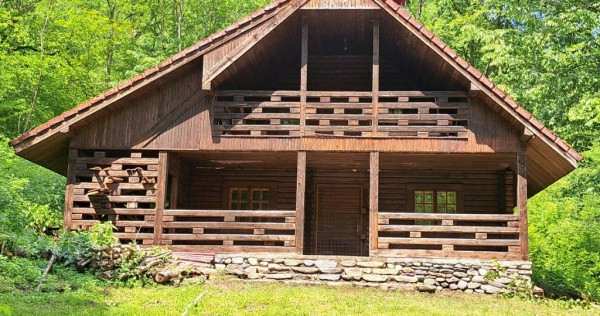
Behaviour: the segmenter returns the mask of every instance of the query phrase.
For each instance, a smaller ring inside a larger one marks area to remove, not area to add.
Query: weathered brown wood
[[[173,216],[180,216],[203,217],[221,217],[225,216],[240,217],[296,217],[296,212],[292,210],[290,211],[276,210],[254,211],[247,210],[249,211],[240,210],[242,211],[226,210],[171,210],[169,209],[164,211],[164,215]]]
[[[373,95],[372,100],[372,132],[374,136],[377,136],[379,123],[378,118],[379,87],[380,65],[380,45],[379,41],[380,31],[380,24],[378,20],[374,20],[373,23],[373,50],[372,73],[372,91]]]
[[[163,215],[165,208],[167,191],[168,173],[168,153],[163,151],[159,153],[158,164],[158,172],[159,172],[157,185],[156,206],[156,217],[154,229],[154,233],[153,244],[160,245],[162,241],[163,227]]]
[[[430,213],[387,213],[379,213],[379,218],[386,219],[418,220],[443,220],[466,221],[486,221],[493,222],[516,221],[520,218],[516,215],[492,214],[452,214]]]
[[[453,245],[470,246],[514,246],[519,245],[519,240],[515,239],[514,240],[508,239],[481,239],[437,238],[406,238],[384,237],[379,237],[378,240],[383,243],[391,244],[414,245],[416,244],[421,245],[445,245],[449,244]]]
[[[414,258],[426,257],[443,258],[470,258],[485,259],[508,260],[520,260],[521,256],[519,254],[488,251],[463,251],[423,250],[412,250],[390,249],[379,249],[374,252],[376,256],[394,256]]]
[[[519,235],[521,251],[522,260],[529,260],[528,235],[527,201],[527,170],[526,163],[527,163],[525,154],[517,154],[517,206],[519,222],[520,223],[519,230],[520,230]]]
[[[379,152],[372,152],[370,155],[369,174],[370,178],[369,191],[369,255],[372,256],[372,252],[378,248],[378,232],[379,198]]]
[[[302,33],[301,54],[300,93],[301,108],[300,127],[300,134],[304,135],[305,131],[306,121],[306,112],[308,80],[308,34],[308,23],[305,17],[302,21]]]
[[[212,90],[212,81],[220,74],[247,52],[278,26],[308,0],[295,0],[290,3],[277,14],[267,21],[257,29],[253,36],[249,38],[232,50],[210,69],[203,69],[202,89],[208,91]]]
[[[67,178],[67,183],[65,197],[64,222],[65,227],[71,227],[71,216],[73,212],[73,206],[75,189],[76,177],[77,169],[76,171],[76,166],[78,154],[78,150],[74,149],[70,149],[69,152]]]
[[[302,255],[304,246],[304,235],[305,213],[305,203],[306,181],[306,159],[307,159],[305,151],[299,151],[297,160],[296,191],[296,233],[295,231],[297,253]]]
[[[516,227],[504,227],[482,226],[440,226],[434,225],[430,226],[418,225],[379,225],[379,231],[392,232],[441,232],[464,233],[487,233],[510,234],[518,234],[520,230]]]

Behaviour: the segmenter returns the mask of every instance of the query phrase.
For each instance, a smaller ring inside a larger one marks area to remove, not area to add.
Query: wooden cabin
[[[146,245],[167,245],[176,251],[224,253],[286,253],[290,254],[398,257],[433,257],[528,260],[527,199],[575,169],[582,157],[392,0],[279,0],[175,55],[160,64],[57,117],[11,142],[18,155],[67,177],[65,226],[87,228],[97,222],[113,221],[118,239]]]

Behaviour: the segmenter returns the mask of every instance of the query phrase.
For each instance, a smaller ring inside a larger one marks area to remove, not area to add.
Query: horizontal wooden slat
[[[279,90],[275,91],[263,90],[219,90],[214,93],[218,96],[248,96],[252,97],[263,96],[300,96],[300,91],[295,91]]]
[[[173,246],[168,247],[174,251],[187,251],[206,252],[223,253],[227,254],[236,253],[247,253],[251,252],[258,253],[292,253],[296,251],[296,248],[292,246],[284,247],[286,246],[229,246],[207,245],[173,245]]]
[[[299,130],[300,126],[298,125],[258,125],[248,124],[246,125],[236,125],[230,126],[214,125],[213,128],[214,130],[223,131],[257,131],[255,130],[262,131],[292,131]]]
[[[429,213],[379,213],[379,218],[384,219],[418,220],[445,220],[468,221],[481,221],[483,222],[488,221],[493,222],[514,221],[518,221],[518,216],[514,215],[494,214],[451,214]]]
[[[109,164],[116,163],[114,164],[135,165],[154,165],[158,164],[158,158],[105,158],[83,157],[77,158],[77,163],[100,164]]]
[[[149,233],[115,233],[113,234],[116,238],[123,239],[153,239],[154,235],[155,234]]]
[[[226,210],[165,210],[164,213],[165,216],[178,216],[201,217],[222,217],[226,216],[247,217],[293,217],[296,215],[296,211],[278,210],[274,210],[248,211]]]
[[[96,214],[119,215],[151,215],[155,214],[155,209],[140,209],[118,208],[110,209],[78,208],[73,208],[72,213],[77,214]]]
[[[142,176],[151,177],[157,177],[159,172],[155,171],[148,171],[144,170],[139,173],[137,172],[131,172],[131,173],[126,170],[112,170],[107,172],[103,171],[98,172],[93,172],[86,169],[84,170],[76,170],[76,177],[89,177],[93,176],[97,174],[102,177],[107,176],[127,177],[131,176],[136,177]]]
[[[97,202],[105,202],[120,203],[127,202],[150,203],[156,203],[156,196],[112,196],[108,195],[104,196],[92,196],[92,197],[85,195],[74,195],[74,202],[88,202],[92,201]]]
[[[163,227],[168,228],[198,228],[221,229],[259,229],[282,230],[291,230],[295,229],[295,225],[292,223],[282,223],[260,222],[187,222],[178,221],[180,222],[167,222],[163,224]]]
[[[163,239],[172,240],[191,240],[214,241],[226,240],[233,241],[288,241],[295,240],[295,235],[262,235],[230,234],[163,234]]]
[[[419,245],[450,245],[473,246],[514,246],[519,245],[519,239],[487,239],[483,240],[471,239],[445,238],[408,238],[386,237],[378,237],[379,242],[389,244]]]
[[[463,91],[379,91],[379,97],[399,97],[403,96],[408,97],[468,97],[468,93]]]
[[[518,227],[502,227],[480,226],[438,226],[430,225],[432,226],[418,225],[379,225],[378,230],[388,232],[443,232],[466,233],[478,233],[482,232],[489,233],[518,233],[519,231]]]
[[[499,252],[489,251],[456,251],[428,250],[414,250],[392,249],[379,249],[372,251],[374,256],[390,256],[409,257],[416,258],[421,257],[453,258],[469,258],[486,259],[509,260],[521,260],[522,256],[518,253]]]
[[[142,221],[144,220],[138,221],[122,221],[116,220],[118,221],[113,221],[113,224],[118,227],[154,227],[154,222]],[[101,223],[101,221],[97,220],[72,220],[71,223],[77,225],[92,225],[96,223]]]
[[[113,189],[138,190],[155,190],[155,184],[128,183],[115,183],[107,184],[109,188]],[[100,187],[99,183],[80,182],[74,184],[75,189],[99,189]]]

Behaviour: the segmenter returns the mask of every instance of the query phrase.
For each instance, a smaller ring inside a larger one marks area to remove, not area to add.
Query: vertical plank
[[[520,152],[517,156],[517,207],[518,211],[520,232],[519,233],[519,237],[522,259],[525,260],[529,260],[528,235],[527,203],[527,183],[526,160],[526,155]]]
[[[372,130],[373,136],[377,136],[378,130],[378,106],[379,84],[379,76],[380,70],[379,68],[380,58],[379,21],[374,19],[373,24],[373,54],[372,77],[372,91],[373,95],[372,100]]]
[[[303,254],[304,231],[305,213],[305,199],[306,177],[306,151],[298,151],[297,167],[296,208],[296,224],[295,222],[296,230],[295,240],[296,250],[297,254]]]
[[[300,133],[303,137],[305,133],[306,119],[306,113],[307,91],[308,69],[308,25],[305,17],[302,21],[302,33],[301,56],[301,88],[300,86],[301,94]]]
[[[162,151],[159,153],[158,166],[158,172],[156,198],[156,212],[154,232],[154,237],[153,244],[157,245],[161,244],[162,239],[163,221],[163,214],[165,207],[167,190],[168,174],[168,163],[167,152]]]
[[[370,157],[370,172],[369,217],[369,257],[378,249],[378,211],[379,189],[379,152],[371,152]]]
[[[73,207],[74,193],[74,184],[76,181],[76,167],[78,154],[78,150],[74,149],[70,149],[68,158],[67,181],[66,193],[65,197],[64,220],[64,227],[70,228],[71,223],[71,219]]]

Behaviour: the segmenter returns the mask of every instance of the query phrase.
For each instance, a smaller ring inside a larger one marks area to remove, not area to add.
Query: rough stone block
[[[249,264],[254,266],[258,265],[258,259],[256,258],[248,258],[248,262]]]
[[[339,274],[343,272],[345,270],[341,268],[318,268],[319,272],[325,274]]]
[[[469,284],[465,281],[462,280],[457,283],[457,288],[460,290],[465,290]]]
[[[302,262],[301,260],[288,259],[284,261],[284,265],[289,266],[299,266],[303,263]]]
[[[331,281],[337,281],[340,279],[341,275],[339,274],[320,274],[319,277],[320,280]]]
[[[468,288],[471,289],[476,289],[480,287],[481,285],[480,283],[474,282],[469,282],[467,285]]]
[[[235,264],[243,264],[244,262],[244,258],[242,257],[236,257],[232,258],[232,263]]]
[[[278,280],[292,279],[293,277],[293,275],[289,273],[284,273],[280,274],[269,274],[265,275],[265,278],[269,279]]]
[[[319,270],[318,268],[314,267],[292,267],[292,270],[298,273],[309,274],[314,274],[318,272]]]
[[[347,261],[342,261],[340,264],[344,267],[352,267],[356,266],[356,262],[351,260],[345,260]]]
[[[319,268],[333,268],[337,267],[337,262],[333,260],[316,260],[315,262],[314,260],[314,265]]]
[[[401,275],[394,278],[397,282],[406,283],[416,283],[418,282],[418,278],[413,276],[405,276]]]
[[[385,263],[378,261],[365,261],[363,262],[359,262],[358,261],[357,266],[367,268],[381,268],[385,267]]]
[[[374,268],[373,270],[372,268],[372,273],[376,274],[387,275],[398,275],[400,271],[396,269],[389,269],[391,268],[384,269],[378,268]]]
[[[388,278],[388,276],[375,274],[365,274],[362,276],[363,280],[364,280],[368,282],[375,282],[379,283],[386,282]]]
[[[423,292],[434,293],[437,289],[437,287],[433,285],[428,285],[420,284],[416,286],[416,287],[418,291]]]

